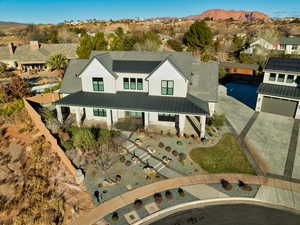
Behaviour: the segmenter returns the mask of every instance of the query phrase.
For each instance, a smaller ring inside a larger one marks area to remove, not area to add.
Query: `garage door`
[[[294,117],[297,107],[298,103],[299,102],[282,99],[267,97],[263,97],[262,107],[261,111],[266,112],[278,114],[291,117]]]

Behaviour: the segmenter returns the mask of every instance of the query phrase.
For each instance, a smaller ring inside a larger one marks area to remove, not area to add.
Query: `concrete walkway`
[[[121,208],[133,203],[137,199],[142,199],[152,195],[158,192],[162,192],[167,190],[194,185],[208,184],[219,183],[222,178],[232,183],[238,183],[238,180],[242,180],[249,184],[260,184],[269,187],[269,186],[289,191],[290,192],[298,192],[297,195],[298,196],[300,189],[300,184],[291,183],[289,182],[275,179],[259,176],[255,176],[240,174],[212,174],[210,175],[201,175],[185,177],[181,177],[170,179],[147,185],[125,193],[119,196],[105,202],[90,211],[86,214],[76,219],[76,221],[72,221],[72,225],[92,225],[94,224],[105,216]],[[217,198],[220,196],[218,191],[212,191],[208,189],[204,189],[203,194],[211,194],[211,198]],[[287,201],[284,195],[281,195],[282,192],[275,192],[280,196],[276,196],[283,201]],[[298,201],[297,203],[293,204],[295,207],[299,207]],[[257,196],[263,196],[261,194]],[[222,194],[221,197],[225,197]],[[300,210],[300,208],[296,209]]]

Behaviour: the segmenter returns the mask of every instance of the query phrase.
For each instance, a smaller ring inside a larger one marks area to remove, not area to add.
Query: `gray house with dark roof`
[[[257,91],[258,95],[256,109],[256,111],[260,111],[278,114],[291,117],[300,118],[300,87],[299,89],[300,81],[300,58],[269,58],[264,68],[264,79]]]
[[[30,41],[30,43],[25,45],[16,46],[10,42],[8,46],[0,47],[0,62],[6,63],[10,67],[17,68],[21,71],[26,72],[30,70],[42,70],[46,69],[46,62],[49,57],[54,54],[60,54],[64,55],[68,59],[73,59],[77,58],[76,50],[79,44],[71,43],[48,44],[40,43],[37,41]]]
[[[55,103],[59,122],[63,122],[63,112],[67,110],[75,114],[77,125],[88,124],[103,126],[110,128],[119,122],[127,118],[139,118],[145,128],[156,127],[160,129],[166,128],[169,132],[184,132],[186,116],[195,117],[200,121],[200,136],[204,138],[206,117],[212,115],[217,101],[218,75],[218,64],[199,62],[188,52],[157,52],[117,51],[93,51],[89,59],[77,59],[71,60],[64,77],[60,91],[63,97]]]

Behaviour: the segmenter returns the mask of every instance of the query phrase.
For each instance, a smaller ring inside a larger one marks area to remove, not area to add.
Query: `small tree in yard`
[[[204,21],[197,21],[191,25],[189,29],[185,34],[183,40],[185,45],[186,45],[194,51],[198,51],[202,52],[210,46],[212,45],[213,41],[213,34],[211,30]]]
[[[61,54],[56,54],[51,56],[50,56],[46,63],[48,67],[52,70],[56,70],[61,71],[65,69],[67,65],[67,61],[68,62],[66,57]]]
[[[13,77],[10,83],[3,85],[0,88],[1,89],[3,90],[3,98],[5,102],[10,102],[14,99],[16,98],[17,99],[23,98],[23,97],[31,95],[31,91],[29,87],[28,88],[28,83],[23,79],[19,77]]]

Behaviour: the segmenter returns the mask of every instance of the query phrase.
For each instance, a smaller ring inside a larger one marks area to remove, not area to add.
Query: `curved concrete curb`
[[[187,210],[191,209],[200,208],[213,205],[235,204],[243,204],[243,203],[255,205],[265,206],[271,208],[276,208],[278,209],[291,211],[295,213],[300,215],[300,212],[294,209],[286,207],[275,205],[268,202],[263,201],[250,198],[226,198],[222,199],[218,199],[204,200],[195,201],[178,205],[162,210],[152,214],[147,217],[144,218],[133,224],[134,225],[148,225],[158,220],[178,212]]]
[[[137,199],[142,199],[152,195],[158,192],[162,192],[171,189],[176,189],[176,188],[200,184],[220,183],[220,179],[225,179],[232,183],[238,183],[238,180],[241,180],[249,184],[255,184],[269,186],[277,188],[286,190],[292,192],[300,192],[300,184],[261,176],[248,175],[244,174],[210,174],[208,175],[200,175],[181,177],[170,179],[165,180],[147,185],[141,187],[127,192],[120,195],[99,205],[84,215],[80,216],[77,220],[72,222],[72,225],[90,225],[94,224],[99,220],[105,216],[111,213],[132,203]]]

